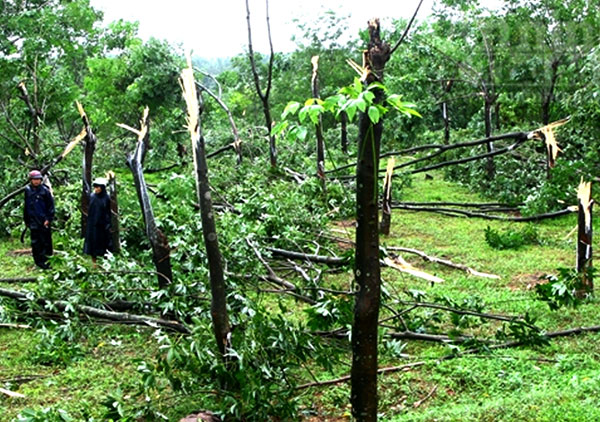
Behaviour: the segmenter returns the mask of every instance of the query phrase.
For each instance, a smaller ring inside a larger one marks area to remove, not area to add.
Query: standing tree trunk
[[[592,264],[592,213],[593,201],[591,198],[591,182],[586,183],[582,181],[579,186],[578,191],[578,235],[577,250],[576,269],[582,276],[584,290],[579,292],[578,296],[582,297],[587,293],[593,292],[593,280],[588,271]]]
[[[493,98],[490,97],[488,93],[486,93],[484,99],[484,113],[485,133],[485,137],[490,138],[492,134],[492,112]],[[495,175],[495,165],[493,155],[487,158],[486,169],[487,177],[490,181],[494,179]],[[486,149],[488,153],[492,153],[494,150],[493,143],[489,141],[486,145]]]
[[[188,56],[188,67],[181,72],[181,83],[187,106],[187,118],[188,130],[191,136],[195,172],[197,196],[200,206],[203,237],[209,265],[211,292],[211,315],[213,323],[213,330],[216,340],[217,346],[223,360],[230,345],[231,330],[227,310],[227,293],[224,278],[224,274],[216,229],[209,182],[205,150],[205,144],[201,129],[200,114],[201,109],[198,99],[191,60]]]
[[[164,288],[173,280],[171,264],[170,263],[170,248],[167,238],[157,226],[155,220],[143,173],[142,165],[149,142],[148,114],[149,110],[146,106],[140,124],[141,126],[139,130],[135,129],[123,124],[117,125],[138,134],[138,140],[135,151],[127,157],[127,163],[132,173],[145,224],[147,236],[151,244],[153,254],[152,258],[156,269],[159,287]]]
[[[39,133],[39,129],[42,121],[43,111],[37,105],[36,87],[34,87],[34,96],[33,101],[30,97],[24,82],[20,82],[17,87],[21,92],[20,98],[23,100],[27,107],[31,118],[31,131],[33,138],[33,150],[32,152],[35,158],[40,154],[41,148],[41,138]],[[37,79],[34,71],[33,79],[35,84]]]
[[[117,191],[116,175],[112,171],[108,173],[108,192],[110,200],[111,214],[111,230],[113,247],[113,251],[115,254],[120,252],[121,247],[120,244],[120,226],[119,213]]]
[[[345,111],[340,112],[341,128],[341,149],[343,153],[347,154],[348,152],[348,135],[347,131],[348,117]]]
[[[444,124],[444,143],[449,145],[450,141],[450,119],[448,109],[448,104],[446,100],[446,96],[450,93],[454,82],[453,78],[449,80],[441,80],[443,92],[443,100],[441,106],[442,116]]]
[[[551,72],[550,85],[547,90],[542,89],[541,95],[542,99],[541,104],[541,114],[542,122],[545,126],[550,122],[550,109],[552,102],[554,98],[554,92],[556,84],[558,77],[558,68],[561,62],[560,58],[559,58],[552,61],[551,66]]]
[[[380,233],[384,235],[389,235],[391,226],[392,195],[391,192],[392,180],[395,162],[394,156],[388,159],[386,172],[384,180],[383,192],[382,207],[382,214],[380,226]]]
[[[81,213],[81,234],[82,239],[85,235],[86,231],[89,206],[89,202],[92,186],[92,172],[93,156],[95,149],[97,139],[91,128],[89,120],[82,106],[78,101],[76,103],[79,113],[83,122],[86,135],[84,139],[84,150],[82,166],[82,189],[80,205]]]
[[[320,179],[323,192],[326,192],[326,185],[324,163],[324,141],[321,116],[319,116],[319,120],[315,127],[316,133],[317,168],[317,177]],[[319,56],[312,56],[311,62],[313,67],[311,81],[312,92],[313,98],[317,99],[319,98],[318,71],[318,66]]]
[[[377,124],[373,124],[366,113],[359,113],[359,127],[356,200],[357,214],[355,265],[355,280],[358,290],[356,295],[352,331],[352,344],[351,395],[352,413],[357,422],[371,422],[377,420],[378,395],[377,390],[377,378],[378,360],[377,356],[378,336],[378,321],[380,302],[380,274],[379,251],[378,210],[378,173],[380,146],[383,124],[381,119]],[[383,80],[383,71],[391,53],[390,45],[381,41],[380,34],[379,19],[369,21],[370,42],[363,56],[363,66],[366,70],[366,84]],[[383,90],[374,89],[374,104],[381,104],[384,99]]]
[[[248,0],[246,0],[248,39],[248,51],[255,87],[258,95],[262,103],[263,112],[265,119],[267,134],[269,140],[270,162],[272,167],[277,167],[277,154],[275,138],[271,132],[273,124],[270,110],[269,99],[270,92],[272,85],[272,73],[274,57],[270,26],[268,0],[265,0],[266,8],[266,16],[268,36],[270,51],[266,89],[264,93],[261,88],[260,81],[254,55],[252,41],[249,4]]]

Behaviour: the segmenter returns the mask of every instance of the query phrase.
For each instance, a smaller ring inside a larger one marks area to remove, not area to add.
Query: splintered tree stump
[[[173,281],[172,269],[170,261],[170,247],[166,237],[157,226],[149,196],[148,191],[143,172],[142,165],[149,143],[149,136],[148,117],[149,109],[145,108],[140,124],[141,126],[139,130],[130,127],[122,124],[118,125],[137,134],[138,138],[135,151],[127,157],[127,163],[132,173],[145,224],[146,234],[151,244],[153,255],[153,261],[156,268],[159,287],[164,288]]]
[[[576,268],[577,272],[581,274],[582,278],[583,289],[578,292],[578,296],[582,297],[593,291],[593,280],[591,275],[588,270],[592,264],[592,213],[593,201],[591,198],[591,182],[583,182],[583,179],[578,188],[578,234],[577,249]]]

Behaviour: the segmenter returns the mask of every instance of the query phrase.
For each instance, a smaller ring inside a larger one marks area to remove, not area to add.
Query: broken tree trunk
[[[577,272],[581,274],[583,285],[583,291],[578,292],[579,296],[584,296],[585,294],[593,291],[593,278],[588,270],[592,264],[592,213],[593,201],[591,198],[591,182],[584,183],[582,179],[578,189],[578,234],[577,249],[576,268]]]
[[[318,121],[315,126],[316,138],[317,164],[317,176],[321,182],[321,186],[324,193],[326,190],[325,171],[324,164],[324,141],[321,116],[319,116]],[[316,99],[320,98],[319,94],[318,75],[318,66],[319,56],[313,56],[311,60],[312,66],[312,70],[311,85],[313,98]]]
[[[382,214],[380,226],[379,230],[381,234],[385,235],[389,235],[390,231],[391,221],[391,205],[392,197],[391,190],[393,170],[395,162],[394,156],[388,159],[386,175],[385,176],[383,189],[382,210]]]
[[[120,229],[119,212],[117,192],[117,188],[116,175],[112,171],[108,173],[108,194],[110,199],[111,215],[111,231],[113,247],[113,251],[115,254],[120,252],[121,247],[120,244]]]
[[[378,391],[377,393],[378,345],[378,318],[379,314],[381,281],[380,276],[378,214],[378,184],[377,171],[379,164],[380,145],[383,128],[382,120],[374,124],[366,113],[361,112],[359,118],[358,161],[356,171],[356,210],[357,216],[355,266],[355,280],[358,290],[356,295],[352,331],[351,403],[353,416],[359,422],[371,422],[377,420]],[[385,65],[390,57],[391,47],[380,39],[379,19],[372,19],[368,27],[370,38],[368,49],[363,54],[363,68],[365,68],[365,83],[382,82]],[[374,104],[381,104],[385,98],[382,89],[374,89]]]
[[[81,230],[80,235],[82,238],[85,236],[86,230],[90,196],[92,191],[92,172],[93,156],[95,149],[97,139],[91,128],[89,120],[82,106],[79,102],[75,102],[84,126],[85,133],[84,142],[85,140],[82,167],[82,188],[80,205],[81,215]]]
[[[145,223],[146,233],[151,245],[153,254],[152,258],[156,268],[159,287],[164,288],[173,280],[172,271],[170,260],[170,249],[167,238],[157,226],[155,220],[151,203],[149,198],[147,186],[144,178],[142,166],[143,160],[149,141],[148,115],[149,109],[146,107],[143,113],[143,117],[140,121],[140,129],[138,130],[123,124],[117,125],[137,134],[138,140],[134,152],[129,155],[127,159],[127,164],[132,172],[137,193]]]
[[[179,322],[166,320],[147,316],[142,316],[121,312],[116,312],[84,305],[70,303],[66,301],[52,301],[42,298],[38,298],[36,303],[49,308],[55,308],[59,311],[63,312],[71,308],[76,310],[81,313],[92,317],[114,321],[131,323],[139,325],[144,325],[154,327],[165,327],[181,333],[189,334],[189,330]],[[31,300],[29,293],[0,288],[0,296],[9,297],[22,302]]]
[[[191,136],[197,195],[201,213],[203,237],[209,265],[211,292],[211,314],[213,325],[213,330],[219,352],[223,360],[229,360],[226,356],[227,349],[231,346],[231,330],[227,310],[227,293],[222,262],[222,258],[219,247],[209,182],[204,139],[201,129],[200,113],[202,109],[198,99],[191,60],[188,55],[188,67],[181,72],[181,84],[187,107],[187,120],[188,130]]]

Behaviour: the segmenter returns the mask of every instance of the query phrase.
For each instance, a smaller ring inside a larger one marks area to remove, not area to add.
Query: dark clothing
[[[39,229],[30,229],[32,253],[35,264],[42,269],[48,269],[49,265],[46,259],[53,254],[53,248],[50,228],[43,228]]]
[[[54,200],[48,188],[43,184],[36,187],[30,185],[26,186],[25,191],[24,214],[24,220],[27,227],[33,230],[44,228],[44,222],[47,221],[52,222],[55,214]]]
[[[111,218],[110,199],[103,188],[100,194],[92,193],[90,197],[84,246],[83,252],[94,257],[105,255],[107,251],[112,251]]]
[[[24,211],[24,221],[26,226],[30,229],[31,239],[32,253],[35,264],[40,268],[45,269],[49,268],[47,261],[48,256],[53,254],[51,231],[50,227],[43,224],[47,221],[52,222],[55,213],[54,202],[52,195],[47,187],[43,185],[36,187],[32,185],[28,185],[25,190]]]

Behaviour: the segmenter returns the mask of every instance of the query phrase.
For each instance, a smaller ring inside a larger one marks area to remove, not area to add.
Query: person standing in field
[[[105,255],[108,251],[112,251],[111,220],[111,216],[110,199],[106,192],[106,186],[108,182],[105,178],[98,178],[92,183],[94,191],[90,196],[89,206],[83,252],[92,257],[92,261],[95,267],[97,257]]]
[[[48,258],[53,254],[53,250],[51,232],[51,225],[55,214],[54,199],[49,189],[42,182],[43,176],[39,170],[34,170],[29,173],[30,184],[26,186],[24,197],[24,221],[26,226],[30,231],[32,253],[35,264],[42,269],[49,269]]]

